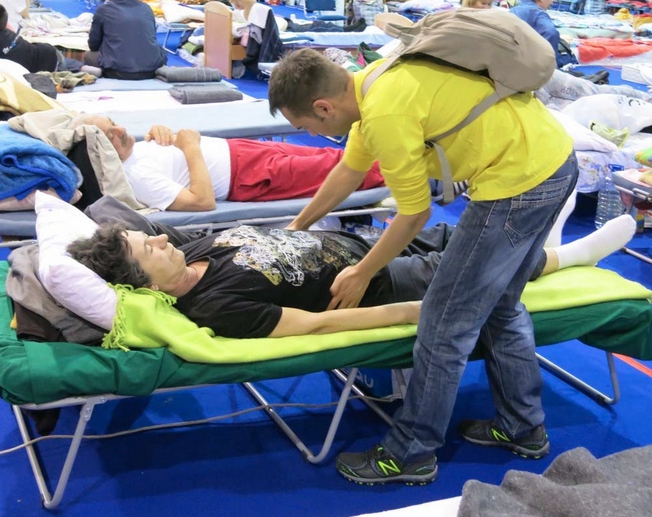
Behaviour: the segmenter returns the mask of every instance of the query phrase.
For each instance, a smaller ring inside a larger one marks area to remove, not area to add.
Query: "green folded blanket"
[[[189,362],[212,363],[245,363],[297,356],[321,351],[348,347],[352,345],[397,339],[416,335],[416,325],[406,325],[359,331],[350,331],[331,334],[277,338],[235,339],[215,336],[211,329],[197,326],[173,307],[174,298],[159,292],[143,288],[139,289],[118,285],[113,287],[119,296],[113,328],[104,338],[103,344],[104,348],[151,348],[166,347],[174,354]],[[626,280],[615,273],[592,267],[579,267],[564,270],[529,283],[522,299],[531,312],[555,310],[609,301],[627,299],[652,299],[652,292],[640,284]]]

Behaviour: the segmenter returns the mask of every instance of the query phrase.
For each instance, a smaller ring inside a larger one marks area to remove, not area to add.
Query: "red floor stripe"
[[[614,356],[650,377],[652,377],[652,369],[649,368],[640,363],[636,360],[630,357],[625,356],[617,354],[614,354]]]

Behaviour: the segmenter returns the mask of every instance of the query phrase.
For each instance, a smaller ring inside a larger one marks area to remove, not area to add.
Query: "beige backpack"
[[[451,129],[426,142],[427,147],[435,147],[441,165],[444,187],[444,202],[448,203],[455,198],[450,165],[438,141],[458,131],[469,124],[495,103],[512,94],[538,89],[548,82],[557,66],[554,50],[548,42],[526,23],[505,9],[481,9],[462,8],[454,10],[427,15],[412,26],[404,26],[393,23],[384,24],[383,31],[401,41],[399,46],[388,56],[387,60],[366,77],[362,87],[363,98],[375,80],[404,56],[422,56],[442,64],[486,75],[493,80],[496,91],[473,108],[466,118]]]

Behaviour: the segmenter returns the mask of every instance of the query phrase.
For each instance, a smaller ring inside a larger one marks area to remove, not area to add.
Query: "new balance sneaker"
[[[381,445],[377,445],[368,451],[360,453],[342,453],[337,456],[336,467],[340,474],[349,480],[361,484],[372,485],[378,483],[383,484],[389,482],[402,482],[409,485],[419,484],[424,485],[430,483],[437,477],[438,467],[435,454],[425,460],[411,464],[403,464]]]
[[[515,439],[508,436],[506,432],[495,426],[491,420],[466,420],[460,424],[459,429],[464,439],[470,442],[478,445],[505,448],[525,458],[538,459],[548,454],[550,447],[547,433],[543,424],[536,427],[528,434]]]

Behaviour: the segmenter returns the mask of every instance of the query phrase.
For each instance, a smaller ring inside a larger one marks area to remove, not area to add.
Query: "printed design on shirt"
[[[284,281],[294,286],[301,286],[307,277],[317,278],[324,265],[331,265],[339,269],[358,263],[358,257],[352,253],[344,239],[336,239],[332,235],[322,232],[292,232],[281,229],[241,226],[223,231],[215,238],[213,246],[224,247],[240,247],[233,257],[233,263],[240,267],[257,271],[264,275],[272,284],[277,285]]]

